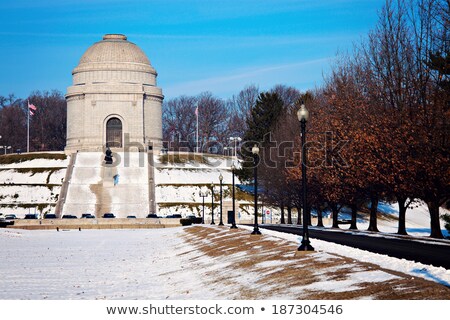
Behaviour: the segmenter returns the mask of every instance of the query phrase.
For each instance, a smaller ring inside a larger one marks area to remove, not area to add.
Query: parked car
[[[5,228],[10,225],[14,225],[14,220],[5,220],[4,218],[0,218],[0,228]]]
[[[13,220],[18,219],[15,214],[9,214],[5,215],[5,220]]]
[[[63,219],[77,219],[77,216],[73,215],[65,214],[67,215],[63,215],[62,218]]]
[[[112,213],[105,213],[104,215],[103,213],[103,218],[116,218],[116,216]]]
[[[167,218],[180,218],[181,219],[182,218],[181,214],[172,214],[174,215],[169,215],[165,217]]]
[[[36,214],[26,214],[24,218],[25,219],[29,220],[30,219],[38,219],[38,215]]]
[[[160,218],[155,214],[148,214],[146,218]]]
[[[185,219],[191,220],[192,222],[192,224],[201,224],[203,220],[202,217],[198,217],[194,215],[189,215],[185,217],[187,218]]]
[[[130,219],[136,219],[136,216],[134,215],[128,215],[127,218]]]
[[[44,217],[44,219],[57,219],[57,218],[56,214],[46,214]]]
[[[84,219],[82,218],[87,219],[95,219],[95,215],[88,213],[84,213],[85,214],[82,214],[81,218]]]

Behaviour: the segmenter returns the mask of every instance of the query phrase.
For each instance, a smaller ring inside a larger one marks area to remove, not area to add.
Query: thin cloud
[[[315,66],[324,66],[325,64],[335,57],[325,57],[311,60],[287,64],[268,66],[246,70],[237,70],[234,74],[218,77],[213,77],[181,83],[174,85],[165,87],[165,91],[168,96],[176,96],[182,94],[195,94],[204,91],[211,91],[218,94],[225,91],[229,92],[232,89],[242,87],[243,84],[248,83],[255,83],[259,85],[264,86],[265,83],[260,83],[270,81],[272,75],[277,74],[284,74],[280,77],[287,79],[286,72],[291,74],[296,70],[306,69]],[[300,79],[302,76],[300,72],[297,77]]]

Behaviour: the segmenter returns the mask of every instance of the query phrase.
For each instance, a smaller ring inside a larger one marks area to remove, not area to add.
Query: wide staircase
[[[84,213],[91,213],[100,218],[104,213],[112,213],[118,218],[125,218],[131,214],[139,218],[145,218],[150,210],[150,204],[153,196],[149,191],[149,186],[154,180],[149,178],[149,173],[154,168],[149,168],[148,154],[144,152],[118,152],[113,154],[114,161],[113,165],[104,165],[104,154],[99,152],[78,152],[74,164],[63,206],[62,215],[69,214],[79,217]]]

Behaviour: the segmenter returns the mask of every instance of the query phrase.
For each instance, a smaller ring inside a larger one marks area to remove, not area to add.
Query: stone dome
[[[132,83],[156,86],[156,78],[157,74],[146,55],[138,46],[133,43],[128,41],[126,36],[121,34],[106,34],[101,41],[95,43],[87,49],[81,58],[78,65],[73,71],[73,85],[79,85],[93,83]]]
[[[103,63],[107,62],[114,63],[136,63],[150,65],[150,61],[142,50],[138,46],[131,42],[127,41],[127,36],[120,34],[106,34],[101,41],[97,42],[89,48],[86,51],[81,58],[79,64],[90,63]]]

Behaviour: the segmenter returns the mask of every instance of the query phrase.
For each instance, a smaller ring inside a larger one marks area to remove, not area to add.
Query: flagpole
[[[29,153],[29,121],[30,115],[29,104],[29,100],[26,102],[28,102],[27,109],[27,153]]]
[[[198,147],[199,130],[198,123],[198,104],[196,110],[197,111],[196,114],[196,124],[197,128],[196,133],[196,149],[197,153],[199,152]]]

